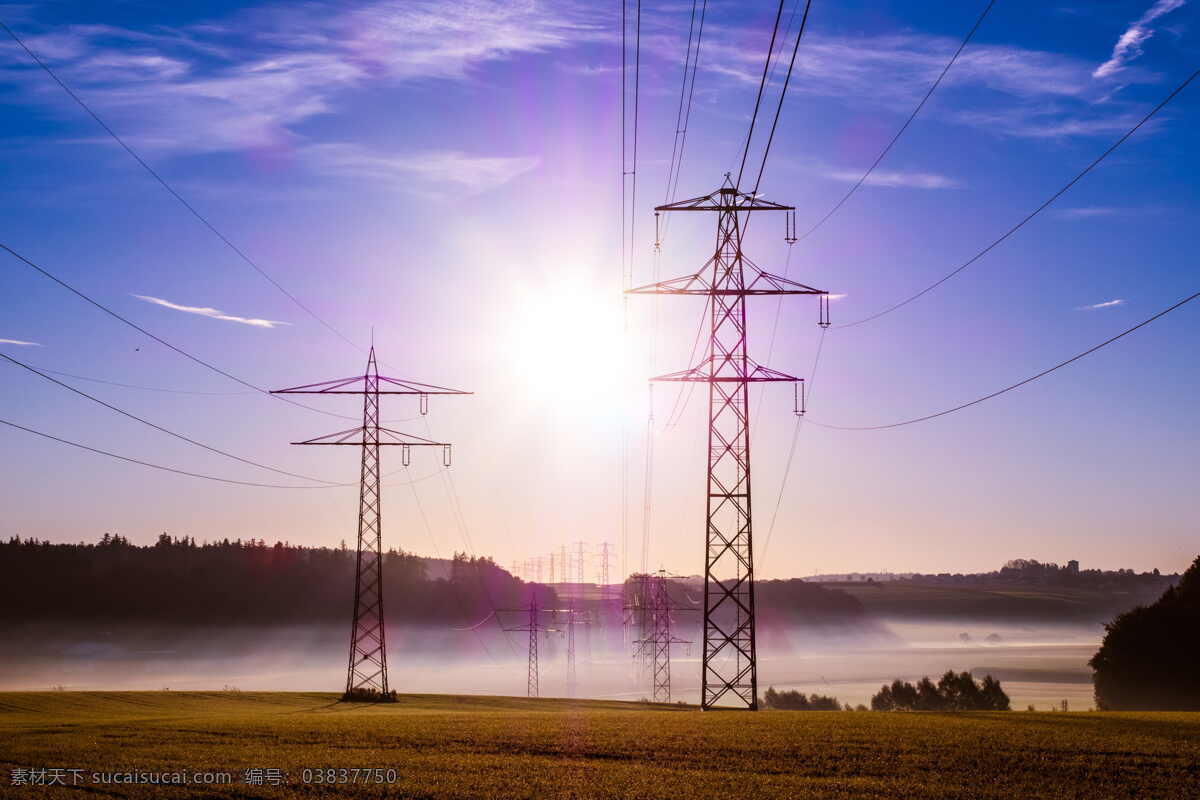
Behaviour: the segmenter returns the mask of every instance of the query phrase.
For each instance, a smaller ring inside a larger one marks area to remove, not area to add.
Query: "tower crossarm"
[[[784,295],[818,295],[826,297],[828,292],[762,270],[743,258],[742,262],[744,277],[741,287],[723,281],[720,287],[714,287],[710,276],[714,273],[711,261],[697,273],[626,290],[628,294],[687,295],[717,296],[722,297]]]
[[[750,193],[741,192],[727,184],[711,194],[679,201],[654,207],[657,212],[687,211],[793,211],[794,207],[769,201]]]
[[[418,436],[380,427],[361,426],[303,441],[291,443],[301,445],[331,445],[360,446],[364,444],[384,446],[432,446],[449,447],[448,443],[438,442]],[[379,439],[372,436],[377,430]]]
[[[312,394],[316,395],[355,394],[435,395],[469,395],[473,392],[383,376],[364,375],[271,391],[272,394]],[[370,383],[377,380],[378,384]]]
[[[710,382],[733,383],[748,382],[752,383],[765,382],[804,382],[803,378],[793,376],[758,364],[747,357],[743,368],[739,360],[727,357],[709,357],[696,366],[688,369],[653,377],[649,380],[664,382]]]

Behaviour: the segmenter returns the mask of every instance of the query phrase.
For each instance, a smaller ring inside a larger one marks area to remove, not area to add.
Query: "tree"
[[[764,705],[768,708],[780,710],[819,711],[837,711],[843,708],[835,697],[812,694],[807,696],[796,690],[775,691],[773,687],[769,687],[764,696]]]
[[[1200,657],[1200,640],[1195,633],[1200,627],[1200,557],[1197,557],[1176,586],[1168,588],[1158,600],[1149,606],[1140,606],[1118,616],[1106,626],[1106,634],[1099,650],[1088,663],[1094,670],[1093,679],[1096,703],[1099,710],[1200,710],[1200,673],[1195,669]]]
[[[884,685],[871,701],[872,711],[933,711],[1010,710],[1010,702],[999,681],[989,675],[984,678],[981,684],[977,684],[969,672],[956,673],[952,670],[945,673],[936,685],[926,676],[915,685],[897,679],[890,685]]]

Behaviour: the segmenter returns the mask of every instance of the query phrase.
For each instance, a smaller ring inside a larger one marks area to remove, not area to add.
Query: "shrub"
[[[841,710],[842,706],[835,697],[812,694],[807,696],[801,692],[794,690],[775,691],[773,687],[769,687],[764,697],[764,705],[768,708],[779,710],[819,711],[834,711]]]
[[[990,675],[985,676],[982,683],[976,683],[970,672],[956,673],[952,670],[945,673],[936,685],[927,675],[915,685],[897,679],[890,685],[884,685],[872,699],[871,708],[878,711],[929,711],[1010,710],[1010,700],[998,681]]]

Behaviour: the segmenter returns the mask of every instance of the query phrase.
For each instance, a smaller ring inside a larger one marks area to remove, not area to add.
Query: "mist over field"
[[[1071,708],[1086,709],[1093,704],[1090,672],[1086,664],[1100,643],[1101,625],[1050,625],[1014,622],[890,620],[855,626],[845,632],[801,626],[764,629],[760,638],[760,692],[771,686],[833,695],[843,702],[867,703],[880,686],[897,678],[911,681],[951,669],[993,674],[1002,681],[1016,709],[1032,703],[1043,709],[1067,699]],[[313,626],[183,628],[157,625],[20,627],[10,631],[0,663],[0,690],[43,690],[58,686],[68,690],[338,690],[345,679],[347,626],[324,624]],[[502,633],[493,622],[474,632],[427,626],[389,626],[389,673],[392,687],[404,692],[519,695],[525,694],[528,633]],[[576,635],[579,696],[609,699],[639,699],[650,694],[646,680],[641,679],[619,627],[589,630],[581,625]],[[565,635],[551,633],[538,636],[542,696],[566,696]],[[673,699],[694,702],[699,688],[699,646],[679,647],[672,657]],[[678,636],[698,641],[697,631],[682,626]]]

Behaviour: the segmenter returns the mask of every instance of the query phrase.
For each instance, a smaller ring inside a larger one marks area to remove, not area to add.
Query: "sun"
[[[619,419],[627,410],[631,376],[629,337],[626,327],[623,296],[615,282],[605,285],[577,275],[565,275],[534,287],[518,287],[503,346],[512,379],[531,405],[543,409],[552,408],[557,416],[588,418],[597,421]]]

